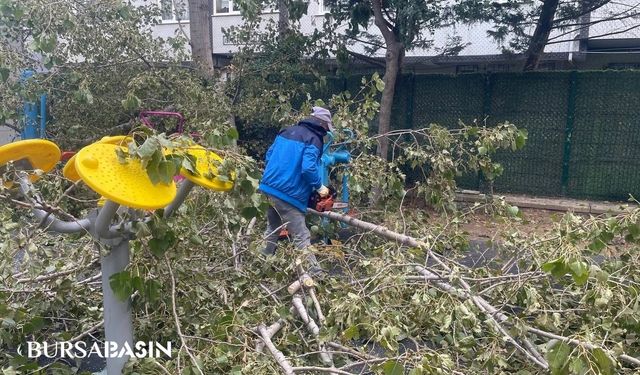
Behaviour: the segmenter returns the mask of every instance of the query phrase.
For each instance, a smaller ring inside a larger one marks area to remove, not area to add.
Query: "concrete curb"
[[[515,195],[496,194],[496,196],[504,197],[505,201],[521,208],[528,208],[580,213],[591,214],[615,214],[628,213],[640,207],[637,204],[624,202],[593,201],[562,198],[538,197]],[[485,202],[490,196],[473,190],[462,190],[456,194],[456,201],[461,202]]]

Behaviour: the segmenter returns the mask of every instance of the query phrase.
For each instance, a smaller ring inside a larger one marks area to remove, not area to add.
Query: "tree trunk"
[[[374,15],[374,22],[384,38],[386,46],[385,67],[385,74],[383,78],[385,85],[382,95],[379,119],[379,127],[378,134],[382,135],[388,133],[390,129],[391,114],[397,77],[400,70],[404,52],[404,47],[399,41],[397,36],[394,32],[392,23],[385,18],[382,11],[382,0],[372,0],[371,4]],[[388,156],[389,140],[385,137],[380,137],[378,142],[378,155],[382,158],[386,160]]]
[[[379,125],[378,134],[385,134],[390,131],[392,110],[397,79],[401,67],[401,63],[404,51],[403,46],[397,42],[387,46],[386,56],[385,73],[383,79],[385,86],[382,94],[379,118]],[[382,158],[386,160],[388,156],[389,148],[389,140],[385,137],[380,137],[378,146],[378,155]]]
[[[537,68],[542,56],[545,47],[548,41],[559,2],[559,0],[544,0],[540,16],[538,19],[535,31],[530,41],[529,46],[525,54],[526,60],[523,71],[533,71]]]
[[[212,11],[213,7],[212,0],[188,0],[189,7],[190,29],[190,43],[192,51],[192,57],[194,62],[203,72],[207,76],[211,76],[213,72],[212,29]]]
[[[284,39],[289,29],[290,21],[289,10],[287,0],[277,0],[278,18],[278,28],[279,36],[280,40]]]

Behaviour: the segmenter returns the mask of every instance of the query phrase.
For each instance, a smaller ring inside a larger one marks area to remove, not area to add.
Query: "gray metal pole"
[[[174,212],[176,210],[181,206],[187,196],[194,186],[194,183],[189,180],[185,179],[179,189],[176,196],[172,202],[164,209],[164,218],[169,218]]]
[[[112,247],[109,254],[101,257],[103,304],[105,339],[106,343],[116,343],[119,350],[127,343],[133,350],[133,332],[131,310],[131,301],[129,297],[124,301],[119,300],[114,294],[110,285],[109,280],[112,275],[123,271],[129,263],[130,255],[129,241],[125,240]],[[121,358],[107,358],[107,375],[120,375],[125,364],[130,358],[125,356]]]

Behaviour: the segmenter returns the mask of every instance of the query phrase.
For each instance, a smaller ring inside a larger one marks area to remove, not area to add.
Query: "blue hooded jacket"
[[[284,201],[292,205],[302,212],[306,212],[309,198],[314,191],[321,187],[320,163],[323,146],[323,139],[327,131],[317,119],[307,118],[296,125],[285,129],[281,131],[267,152],[266,159],[266,167],[259,188],[264,193]]]

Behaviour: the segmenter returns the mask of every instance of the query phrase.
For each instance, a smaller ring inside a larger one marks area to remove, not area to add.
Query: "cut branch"
[[[261,324],[258,328],[258,332],[263,341],[265,346],[267,347],[278,364],[283,370],[285,375],[294,375],[294,369],[288,361],[284,354],[276,348],[271,339],[264,324]]]
[[[266,333],[268,338],[270,339],[283,327],[285,323],[285,319],[279,319],[279,320],[267,328],[265,332]],[[265,345],[263,341],[259,339],[256,344],[256,351],[258,352],[262,352],[264,348]]]
[[[308,330],[315,336],[319,336],[319,328],[315,321],[309,315],[302,301],[301,295],[297,294],[292,299],[293,308],[295,312],[299,315],[301,319],[306,325]]]

